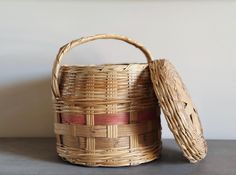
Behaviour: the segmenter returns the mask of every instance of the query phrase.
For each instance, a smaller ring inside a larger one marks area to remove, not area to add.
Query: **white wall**
[[[206,137],[210,139],[236,139],[236,37],[236,1],[199,1],[195,0],[189,1],[130,1],[100,1],[38,1],[34,0],[20,1],[0,1],[0,137],[35,137],[53,136],[53,114],[51,108],[51,98],[49,81],[52,64],[59,47],[73,39],[98,33],[114,33],[126,35],[144,44],[156,58],[162,57],[169,58],[175,65],[182,76],[199,110]],[[88,44],[72,51],[63,61],[67,63],[89,64],[94,63],[137,62],[145,62],[144,58],[137,50],[120,42],[100,41]],[[166,122],[162,116],[163,132],[163,137],[173,137],[166,126]]]

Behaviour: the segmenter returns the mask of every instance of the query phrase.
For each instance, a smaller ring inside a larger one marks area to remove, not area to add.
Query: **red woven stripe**
[[[128,124],[129,122],[130,113],[119,113],[115,114],[98,114],[94,116],[94,119],[95,125],[111,125],[118,124],[116,125],[123,124]],[[80,125],[86,124],[85,119],[85,115],[73,114],[62,114],[62,123],[75,124],[82,124]],[[156,118],[156,111],[154,110],[152,111],[142,111],[138,112],[137,117],[137,122],[151,120],[155,118]]]
[[[61,115],[62,117],[62,123],[75,124],[79,124],[83,125],[87,123],[85,121],[85,117],[84,115],[72,114],[63,114]]]
[[[128,124],[129,122],[129,113],[120,113],[116,114],[103,114],[95,115],[94,121],[95,119],[95,125],[106,125],[123,124]]]

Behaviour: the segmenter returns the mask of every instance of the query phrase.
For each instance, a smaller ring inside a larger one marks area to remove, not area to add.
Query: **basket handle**
[[[61,61],[65,53],[66,53],[76,46],[95,40],[100,39],[114,39],[123,41],[132,45],[142,51],[146,58],[148,63],[150,63],[152,62],[152,58],[150,52],[142,45],[133,40],[130,39],[124,36],[113,34],[99,34],[93,36],[85,37],[79,38],[81,39],[74,40],[68,43],[60,48],[55,60],[54,63],[52,71],[52,77],[51,86],[54,97],[60,97],[60,95],[58,83],[60,65],[60,61]]]

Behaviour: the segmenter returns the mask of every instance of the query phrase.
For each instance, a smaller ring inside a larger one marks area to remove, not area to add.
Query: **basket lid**
[[[166,59],[155,60],[156,61],[149,62],[149,66],[154,89],[165,117],[167,121],[169,127],[174,136],[177,143],[182,150],[185,157],[192,163],[197,162],[201,160],[206,156],[207,152],[207,144],[204,138],[201,124],[198,113],[184,84],[181,78],[172,64]]]

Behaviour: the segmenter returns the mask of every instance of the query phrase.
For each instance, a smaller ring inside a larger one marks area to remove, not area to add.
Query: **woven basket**
[[[55,113],[55,130],[57,141],[57,151],[60,157],[72,163],[88,166],[110,166],[114,167],[123,166],[136,165],[154,160],[159,157],[161,148],[161,137],[160,110],[157,99],[155,95],[150,77],[149,69],[147,64],[119,64],[83,66],[78,65],[74,66],[60,66],[60,62],[65,53],[74,47],[97,39],[115,39],[124,41],[136,47],[141,50],[149,62],[151,59],[150,53],[140,44],[123,36],[113,35],[104,35],[92,36],[75,40],[65,45],[60,49],[53,66],[52,75],[52,88]]]

